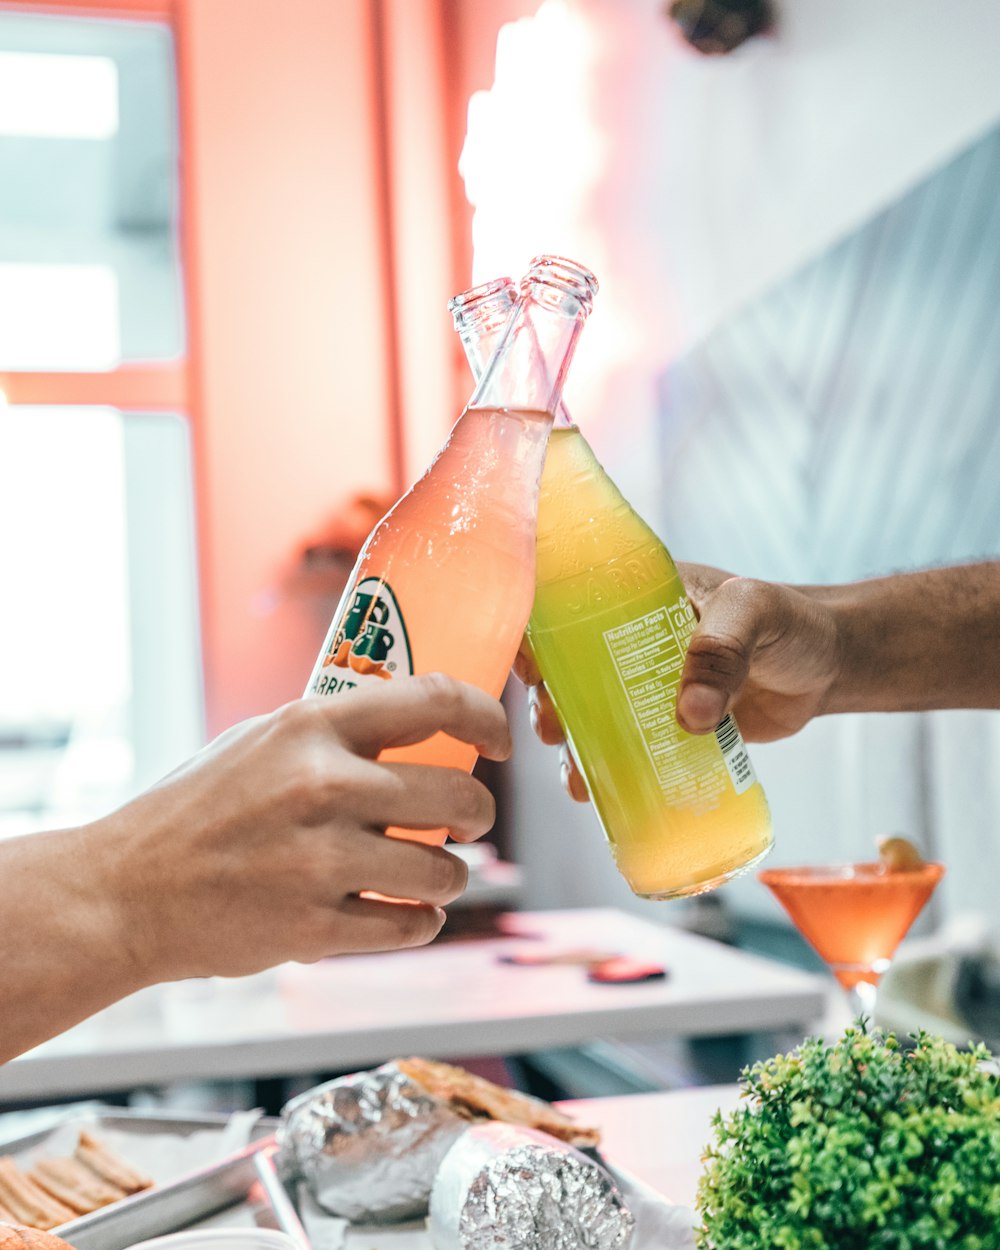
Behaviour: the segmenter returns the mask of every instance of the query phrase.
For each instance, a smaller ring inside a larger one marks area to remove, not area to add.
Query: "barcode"
[[[724,755],[740,743],[739,731],[731,714],[728,714],[716,728],[715,735]]]

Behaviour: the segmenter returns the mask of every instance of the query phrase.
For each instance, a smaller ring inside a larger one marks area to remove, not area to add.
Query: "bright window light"
[[[0,413],[0,531],[11,540],[0,544],[0,575],[5,607],[0,624],[0,837],[80,822],[114,806],[124,798],[133,770],[129,723],[131,703],[131,641],[127,558],[124,431],[121,413],[107,409],[9,406]]]
[[[103,371],[116,367],[120,360],[119,284],[114,270],[106,265],[0,264],[0,369],[23,370]]]
[[[498,35],[494,83],[491,90],[476,92],[469,102],[467,135],[458,166],[473,208],[474,280],[480,282],[510,271],[518,276],[539,250],[577,255],[564,244],[575,224],[581,200],[600,179],[608,158],[609,140],[592,118],[593,70],[599,54],[586,18],[563,0],[546,0],[535,15],[503,25]]]
[[[111,58],[99,56],[42,54],[6,51],[0,53],[0,134],[5,135],[107,139],[117,134],[119,123],[117,66]]]
[[[494,81],[489,91],[477,91],[469,102],[467,131],[459,165],[469,202],[473,205],[473,282],[483,282],[502,274],[521,275],[535,253],[552,252],[577,259],[595,270],[603,290],[586,332],[586,350],[577,354],[566,395],[575,417],[586,423],[600,419],[600,398],[611,369],[630,351],[634,335],[627,310],[615,302],[613,284],[607,282],[605,231],[591,205],[611,202],[600,189],[609,171],[616,170],[618,137],[595,108],[606,80],[606,51],[588,6],[560,0],[545,0],[534,14],[503,25],[498,34]],[[608,307],[616,308],[615,318],[608,317]]]
[[[0,619],[0,720],[23,723],[91,719],[126,702],[130,692],[123,428],[121,414],[111,409],[24,407],[10,404],[0,417],[0,531],[9,539],[0,545],[0,583],[3,587],[5,610]]]

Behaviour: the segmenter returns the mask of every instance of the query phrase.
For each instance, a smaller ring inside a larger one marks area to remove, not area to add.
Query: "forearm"
[[[0,841],[0,879],[4,897],[0,913],[0,1062],[5,1062],[142,986],[125,940],[122,921],[102,880],[110,866],[102,863],[102,850],[93,825],[79,829],[37,834]]]
[[[808,595],[828,607],[836,622],[839,658],[836,677],[821,708],[822,712],[922,710],[945,708],[1000,708],[1000,562],[988,562],[885,577],[843,586],[805,588]]]

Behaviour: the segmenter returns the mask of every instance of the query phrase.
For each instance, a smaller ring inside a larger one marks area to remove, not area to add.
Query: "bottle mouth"
[[[540,285],[577,300],[588,313],[591,309],[594,297],[599,288],[597,278],[590,270],[570,259],[551,254],[540,254],[533,259],[525,276],[521,282],[521,292],[532,289]]]
[[[488,301],[499,299],[511,306],[516,298],[516,289],[512,278],[504,276],[475,286],[449,299],[448,308],[457,322],[464,313]]]

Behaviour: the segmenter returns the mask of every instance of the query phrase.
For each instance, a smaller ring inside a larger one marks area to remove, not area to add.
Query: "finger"
[[[446,919],[444,911],[439,908],[421,903],[391,902],[350,896],[341,900],[336,909],[331,909],[325,935],[321,935],[319,943],[327,954],[377,952],[425,945],[436,937]]]
[[[494,760],[507,759],[511,752],[511,737],[505,713],[500,702],[474,686],[435,672],[388,682],[378,690],[353,692],[348,699],[314,699],[322,708],[322,713],[334,720],[343,740],[358,754],[373,757],[385,748],[403,746],[422,741],[440,731],[475,746],[479,754]]]
[[[527,638],[525,637],[522,642],[514,661],[512,668],[515,675],[524,685],[529,687],[539,684],[541,680],[541,674],[536,662]]]
[[[733,577],[731,573],[706,565],[679,562],[677,567],[689,598],[699,617],[707,601],[722,584]]]
[[[713,731],[735,702],[746,681],[753,656],[762,633],[769,628],[774,608],[772,590],[766,583],[736,577],[727,579],[705,602],[700,620],[691,639],[685,662],[677,700],[677,721],[686,731],[698,734]]]
[[[553,703],[543,683],[530,687],[528,692],[529,706],[529,718],[533,731],[545,745],[557,745],[564,741],[565,736]]]
[[[440,766],[383,762],[371,767],[380,774],[358,796],[362,821],[380,829],[393,826],[416,830],[446,828],[457,841],[472,841],[491,830],[496,818],[496,806],[493,796],[485,785],[462,770]]]
[[[560,752],[561,762],[561,779],[563,787],[572,799],[578,802],[585,803],[590,801],[589,793],[583,776],[568,745],[564,744]]]
[[[357,864],[346,870],[349,880],[338,882],[342,892],[354,894],[364,890],[395,898],[401,898],[439,906],[449,903],[463,893],[468,881],[468,868],[465,862],[442,848],[385,836],[374,832],[360,835],[356,845],[359,855]]]

